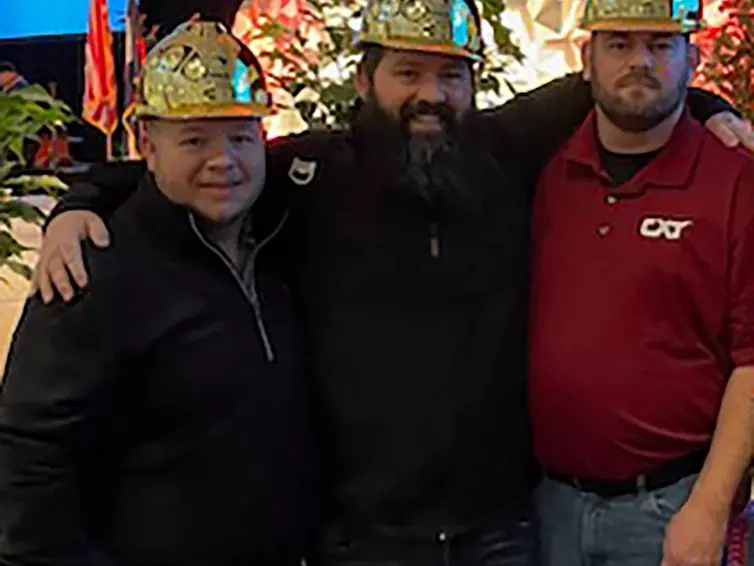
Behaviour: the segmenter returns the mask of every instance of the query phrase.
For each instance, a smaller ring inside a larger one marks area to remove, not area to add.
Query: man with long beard
[[[618,566],[707,566],[720,564],[728,519],[737,491],[754,453],[754,338],[754,163],[748,154],[728,150],[691,118],[683,102],[699,56],[688,35],[700,26],[700,5],[655,0],[643,3],[591,1],[584,21],[593,34],[584,51],[585,75],[590,81],[596,106],[585,122],[549,163],[540,180],[535,202],[530,357],[530,395],[536,454],[547,475],[537,494],[544,566],[577,566],[594,563]]]
[[[520,99],[491,114],[474,111],[474,66],[481,57],[480,22],[474,3],[441,0],[381,1],[370,3],[361,37],[363,55],[356,81],[361,104],[347,132],[317,132],[273,144],[268,165],[267,204],[290,205],[290,218],[278,252],[290,262],[292,291],[300,303],[309,338],[325,429],[324,441],[330,506],[319,557],[324,564],[529,564],[535,538],[529,502],[538,474],[531,455],[525,392],[525,325],[527,304],[530,181],[553,148],[585,117],[592,101],[578,77]],[[79,286],[87,283],[78,252],[78,239],[91,233],[100,242],[104,231],[89,208],[106,217],[130,194],[125,188],[128,165],[96,171],[90,185],[77,187],[65,198],[60,215],[50,225],[40,270],[43,294],[51,295],[48,275],[64,296],[71,291],[67,268]]]

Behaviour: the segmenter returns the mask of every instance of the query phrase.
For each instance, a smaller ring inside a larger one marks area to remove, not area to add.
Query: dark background
[[[0,40],[0,60],[11,61],[30,83],[38,83],[43,85],[56,84],[56,95],[68,104],[77,116],[81,115],[84,84],[84,57],[85,35],[66,35],[24,38],[16,40]],[[141,0],[140,9],[147,19],[146,24],[148,30],[154,25],[159,25],[158,37],[162,36],[197,12],[205,18],[223,22],[230,28],[242,0]],[[97,130],[88,124],[82,123],[70,126],[71,135],[81,138],[83,142],[72,145],[72,153],[77,160],[89,162],[103,159],[105,154],[105,137]],[[119,96],[122,92],[124,33],[114,33],[114,53]],[[117,139],[121,134],[120,130],[115,135]],[[29,7],[33,11],[33,2]]]

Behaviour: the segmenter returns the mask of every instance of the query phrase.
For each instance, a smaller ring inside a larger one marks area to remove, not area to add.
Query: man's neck
[[[682,103],[668,118],[650,130],[639,132],[631,132],[622,129],[609,120],[598,105],[596,109],[597,134],[600,142],[605,149],[613,153],[626,154],[638,154],[654,152],[662,148],[669,140],[684,111],[684,107]]]
[[[217,223],[199,219],[199,223],[206,237],[226,254],[233,264],[238,267],[241,255],[241,233],[245,220],[245,215],[241,215],[228,223]]]

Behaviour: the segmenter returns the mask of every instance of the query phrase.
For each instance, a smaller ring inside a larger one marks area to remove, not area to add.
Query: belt
[[[708,453],[706,449],[702,451],[698,451],[670,461],[657,469],[632,478],[621,480],[604,480],[581,478],[553,472],[545,471],[545,477],[570,486],[582,492],[593,493],[604,498],[610,498],[634,494],[644,491],[650,491],[660,489],[676,483],[686,477],[700,472]]]

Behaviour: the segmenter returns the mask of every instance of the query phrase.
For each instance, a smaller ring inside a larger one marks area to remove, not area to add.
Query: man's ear
[[[368,76],[367,71],[363,63],[358,63],[357,71],[354,76],[354,83],[355,89],[359,97],[363,100],[367,99],[372,87],[372,78]]]
[[[154,143],[151,136],[154,124],[151,124],[147,121],[140,121],[138,124],[138,148],[146,163],[149,171],[154,172],[155,156],[155,150]]]
[[[592,41],[591,39],[588,39],[583,42],[580,49],[581,53],[582,65],[583,69],[582,74],[583,78],[587,81],[591,80],[592,73],[591,64],[591,52],[593,48]]]
[[[688,83],[690,84],[693,80],[695,76],[697,68],[699,67],[701,61],[701,57],[699,47],[695,44],[688,44],[688,58],[689,72]]]

